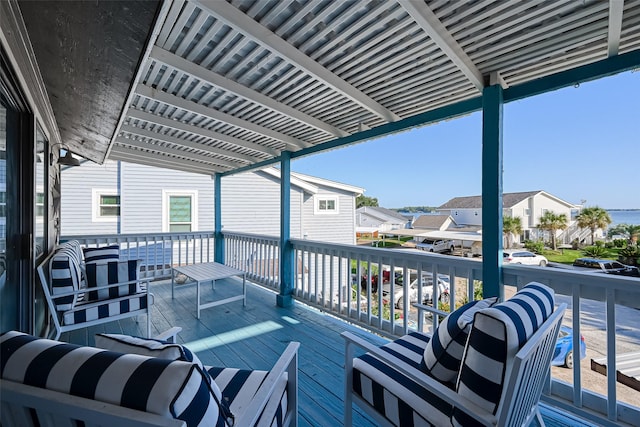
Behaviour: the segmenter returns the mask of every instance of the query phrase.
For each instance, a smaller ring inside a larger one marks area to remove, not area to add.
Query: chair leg
[[[147,314],[147,334],[146,338],[151,338],[151,311],[152,310],[148,309]]]
[[[545,427],[545,423],[541,415],[540,411],[538,407],[536,407],[534,421],[536,425],[541,427]]]

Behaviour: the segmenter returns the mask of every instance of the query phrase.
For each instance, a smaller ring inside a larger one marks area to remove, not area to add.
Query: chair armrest
[[[253,426],[257,423],[263,412],[270,398],[276,390],[280,379],[286,373],[288,374],[287,385],[289,395],[287,396],[293,404],[288,406],[288,412],[292,411],[291,413],[293,417],[297,416],[297,367],[299,342],[291,342],[286,348],[273,367],[256,393],[243,412],[239,414],[235,421],[235,426]],[[288,421],[285,419],[282,425],[288,425]]]
[[[415,368],[405,363],[389,359],[388,354],[376,346],[350,332],[344,332],[340,335],[345,339],[346,347],[356,346],[363,349],[397,370],[405,376],[409,378],[455,407],[466,413],[484,425],[489,426],[497,426],[497,419],[495,416],[479,406],[448,388],[436,380]],[[353,364],[352,360],[345,360],[345,368],[352,369]],[[345,352],[346,357],[354,352],[347,349]]]
[[[446,317],[449,313],[438,309],[431,306],[419,303],[414,303],[413,306],[417,308],[420,316],[424,310],[425,311],[442,316],[442,317]]]
[[[181,332],[182,331],[182,327],[173,327],[161,333],[154,337],[154,339],[164,341],[170,343],[176,343],[177,334]]]

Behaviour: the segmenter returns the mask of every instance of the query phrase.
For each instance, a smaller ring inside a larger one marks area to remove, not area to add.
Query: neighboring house
[[[356,231],[362,233],[385,232],[394,229],[401,229],[408,228],[411,223],[411,219],[395,211],[381,207],[364,206],[356,209]]]
[[[541,215],[550,210],[556,214],[565,214],[568,220],[568,230],[557,232],[559,241],[569,243],[575,239],[582,240],[585,230],[580,230],[577,226],[575,218],[580,206],[563,200],[539,189],[538,191],[507,193],[503,193],[503,216],[520,217],[522,221],[522,235],[515,241],[520,241],[543,238],[545,231],[537,228]],[[456,223],[462,226],[482,226],[482,203],[481,196],[470,196],[468,197],[457,197],[450,200],[436,209],[440,213],[450,215]]]
[[[214,229],[214,180],[209,176],[122,162],[108,161],[103,165],[87,162],[78,167],[68,168],[62,171],[61,232],[63,236],[73,235],[146,233],[180,231],[209,231]],[[357,187],[291,172],[291,238],[305,238],[334,243],[355,244],[355,198],[365,190]],[[222,178],[222,220],[223,230],[278,236],[280,232],[280,170],[273,168],[243,173]]]
[[[413,222],[413,228],[418,229],[440,231],[446,230],[451,227],[455,227],[458,225],[455,221],[450,215],[432,214],[427,214],[418,216]]]

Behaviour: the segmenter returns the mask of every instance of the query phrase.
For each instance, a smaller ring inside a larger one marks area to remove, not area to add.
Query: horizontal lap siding
[[[232,231],[276,236],[280,236],[280,180],[260,172],[250,172],[222,178],[222,220],[223,230],[228,232]],[[300,228],[301,218],[300,211],[301,189],[291,186],[291,238],[301,238]]]
[[[214,181],[210,176],[128,163],[123,163],[122,196],[122,233],[129,233],[162,232],[162,208],[163,190],[172,191],[197,192],[198,218],[197,230],[191,231],[209,231],[214,229]]]
[[[316,240],[326,242],[348,244],[355,244],[355,197],[352,193],[348,193],[338,190],[332,191],[331,189],[320,187],[319,192],[312,196],[305,197],[304,206],[304,220],[303,229],[308,235],[308,240]],[[338,197],[338,214],[315,214],[315,203],[318,198],[329,197],[334,197]]]
[[[94,222],[92,218],[92,205],[93,189],[117,189],[117,162],[106,162],[103,166],[92,162],[84,162],[80,167],[70,167],[62,170],[61,177],[61,235],[65,236],[85,234],[115,234],[117,230],[117,221],[106,222],[98,221]]]

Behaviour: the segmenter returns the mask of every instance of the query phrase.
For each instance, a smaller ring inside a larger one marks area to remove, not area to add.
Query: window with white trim
[[[326,196],[315,196],[314,214],[338,214],[339,210],[338,197]]]
[[[121,198],[116,189],[93,189],[92,200],[92,218],[94,222],[116,222],[120,216]]]
[[[188,232],[197,231],[197,191],[171,191],[163,190],[163,231],[168,232]]]

